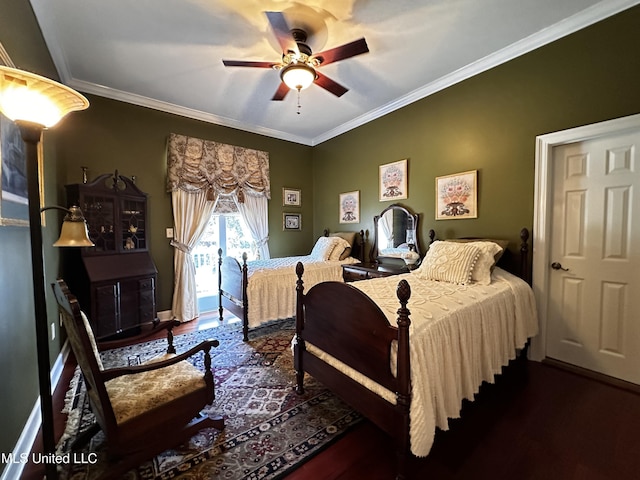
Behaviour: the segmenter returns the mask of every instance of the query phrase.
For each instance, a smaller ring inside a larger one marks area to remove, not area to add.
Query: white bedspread
[[[516,354],[516,350],[523,347],[528,339],[537,333],[538,325],[535,301],[532,290],[525,282],[497,267],[493,272],[491,285],[457,285],[441,282],[421,280],[414,275],[408,274],[351,283],[374,299],[393,325],[397,325],[397,311],[399,307],[396,290],[399,281],[404,278],[409,282],[412,292],[408,305],[411,322],[410,329],[412,397],[410,412],[411,452],[417,456],[427,456],[432,446],[436,427],[448,430],[448,418],[458,418],[463,399],[472,400],[484,380],[493,383],[494,377]],[[379,389],[383,388],[358,374],[357,380],[387,398]],[[353,377],[353,371],[346,373]]]
[[[319,261],[309,256],[293,256],[263,260],[259,260],[248,262],[248,283],[247,287],[248,309],[248,326],[252,328],[269,321],[294,317],[296,308],[296,280],[295,267],[298,262],[302,262],[304,266],[304,278],[305,292],[315,284],[326,281],[343,281],[341,265],[360,262],[351,256],[341,261]]]

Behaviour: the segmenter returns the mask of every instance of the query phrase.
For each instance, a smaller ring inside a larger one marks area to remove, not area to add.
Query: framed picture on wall
[[[407,178],[407,158],[399,161],[379,166],[379,201],[393,201],[407,198],[407,187],[408,183]]]
[[[301,219],[302,215],[299,213],[283,213],[283,231],[297,231],[301,230]]]
[[[469,171],[440,177],[436,177],[436,220],[451,219],[477,218],[477,170]]]
[[[360,216],[359,191],[353,191],[340,194],[339,197],[339,223],[360,223]]]
[[[297,189],[287,188],[283,188],[283,206],[301,206],[301,190]]]
[[[19,129],[17,125],[4,115],[0,114],[0,163],[1,185],[0,214],[0,225],[28,226],[28,200],[26,164],[26,148]],[[40,177],[40,182],[41,205],[43,200],[42,177],[42,150],[40,141],[38,148],[38,166]]]

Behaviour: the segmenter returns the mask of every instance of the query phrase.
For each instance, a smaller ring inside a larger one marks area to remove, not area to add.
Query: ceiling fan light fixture
[[[299,91],[308,88],[313,83],[316,78],[316,71],[310,66],[303,63],[293,63],[282,68],[280,75],[283,82],[290,88]]]

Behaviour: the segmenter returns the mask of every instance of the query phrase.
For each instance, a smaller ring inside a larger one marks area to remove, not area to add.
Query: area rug
[[[226,424],[223,432],[206,429],[178,448],[166,451],[126,474],[126,479],[272,479],[281,478],[333,442],[360,420],[360,416],[308,375],[305,379],[305,395],[299,395],[294,392],[295,377],[290,343],[294,332],[292,319],[253,329],[249,342],[243,342],[239,324],[218,327],[175,337],[174,343],[178,352],[184,351],[204,339],[217,338],[221,345],[212,351],[216,398],[215,403],[204,411],[212,415],[223,414]],[[66,429],[58,446],[58,454],[68,453],[72,440],[94,422],[81,376],[78,369],[70,385],[65,408],[69,415]],[[61,479],[94,479],[105,467],[105,439],[100,431],[76,457],[98,461],[59,466]],[[163,353],[166,348],[166,340],[158,340],[101,353],[105,368],[126,365],[132,356],[143,362]],[[201,355],[192,362],[203,370]]]

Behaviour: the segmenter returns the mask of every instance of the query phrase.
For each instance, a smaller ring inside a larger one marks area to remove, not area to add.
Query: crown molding
[[[185,107],[139,95],[91,83],[73,79],[69,79],[65,84],[84,93],[92,94],[106,98],[152,109],[214,124],[291,142],[311,146],[310,139],[275,130],[253,125],[248,125],[236,120],[191,108]]]
[[[15,65],[4,47],[0,41],[0,64],[8,67],[15,68]]]

